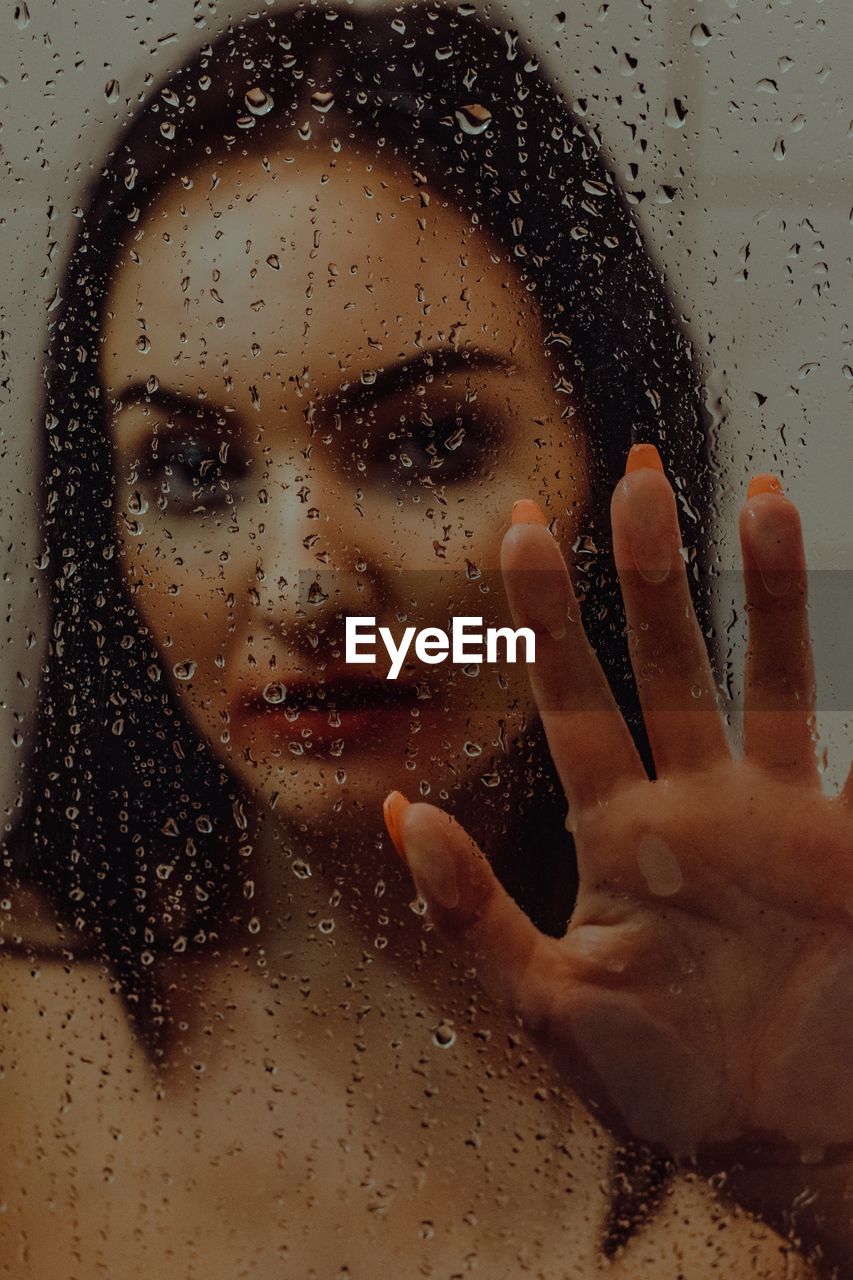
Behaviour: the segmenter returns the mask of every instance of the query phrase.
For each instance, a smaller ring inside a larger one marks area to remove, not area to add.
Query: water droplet
[[[675,129],[681,129],[688,113],[688,110],[682,99],[675,97],[667,104],[665,111],[665,121],[668,126]]]
[[[206,815],[201,815],[196,820],[195,825],[198,832],[202,834],[210,834],[213,830],[213,826],[210,818]]]
[[[108,103],[113,103],[118,100],[120,92],[120,85],[118,79],[111,79],[106,84],[104,90],[105,98]]]
[[[661,837],[648,833],[642,837],[639,843],[637,855],[638,865],[650,891],[657,896],[671,896],[679,891],[683,885],[683,875],[677,859],[671,847]]]
[[[149,353],[151,348],[150,340],[146,334],[140,334],[136,341],[136,346],[140,353],[145,354]]]
[[[492,112],[480,103],[469,103],[456,110],[455,115],[457,122],[466,134],[476,136],[485,132],[492,120]]]
[[[307,603],[314,605],[318,605],[323,603],[329,599],[328,594],[323,591],[318,581],[313,581],[310,586],[307,595]]]
[[[483,749],[481,744],[469,741],[464,744],[464,750],[467,755],[474,758],[479,757],[481,754]]]
[[[146,382],[146,389],[149,394],[152,394],[158,390],[160,384],[157,376],[152,374],[148,378]]]
[[[335,925],[335,921],[330,918],[320,919],[318,923],[318,928],[320,932],[326,935],[330,934],[334,931]]]
[[[311,96],[311,102],[314,109],[321,113],[326,113],[331,109],[334,104],[334,94],[330,91],[316,91]]]
[[[311,877],[312,873],[310,865],[305,861],[301,859],[295,859],[291,865],[293,873],[298,879],[305,880]]]
[[[709,43],[712,38],[712,33],[705,23],[698,23],[692,27],[690,34],[691,41],[695,47],[700,48],[704,47]]]
[[[275,270],[280,270],[280,261],[277,254],[274,253],[267,256],[266,261],[271,268]]]
[[[433,1043],[438,1047],[444,1049],[448,1049],[452,1047],[456,1040],[456,1033],[452,1027],[447,1023],[442,1022],[436,1027],[433,1033]]]
[[[14,13],[14,19],[16,26],[20,29],[25,29],[29,24],[31,19],[29,10],[26,3],[21,3],[15,6]]]
[[[167,140],[173,140],[176,134],[176,130],[174,122],[167,120],[163,120],[160,125],[160,134]]]
[[[272,97],[259,86],[254,86],[244,95],[244,101],[247,108],[254,116],[264,116],[271,110],[274,104]]]
[[[183,681],[188,681],[192,679],[197,668],[197,663],[191,659],[176,663],[173,667],[173,673],[176,679]]]
[[[287,690],[285,686],[279,682],[271,682],[264,687],[262,694],[264,701],[271,705],[277,705],[282,703],[285,699]]]
[[[145,514],[148,510],[148,502],[139,491],[134,491],[128,499],[127,505],[128,509],[135,515],[140,515]]]

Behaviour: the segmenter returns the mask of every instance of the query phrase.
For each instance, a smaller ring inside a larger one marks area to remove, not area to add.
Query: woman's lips
[[[253,733],[271,730],[276,736],[301,737],[303,729],[310,729],[312,739],[343,737],[378,729],[389,716],[399,717],[401,713],[411,714],[419,702],[417,686],[410,682],[367,677],[337,676],[320,682],[307,680],[301,676],[284,677],[260,687],[256,684],[238,694],[233,722],[240,721]]]

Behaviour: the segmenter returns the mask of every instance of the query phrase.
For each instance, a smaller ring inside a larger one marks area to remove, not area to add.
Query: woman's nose
[[[363,506],[358,488],[332,467],[313,460],[310,464],[278,464],[268,475],[266,508],[258,529],[258,556],[255,591],[258,606],[278,625],[318,623],[328,626],[333,618],[348,614],[375,614],[384,595],[381,548],[388,539]]]

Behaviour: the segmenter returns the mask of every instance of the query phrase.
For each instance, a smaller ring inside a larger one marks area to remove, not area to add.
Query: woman
[[[574,890],[557,836],[566,813],[518,669],[501,682],[408,673],[399,687],[352,677],[340,659],[341,616],[363,612],[403,621],[483,604],[511,500],[534,484],[564,542],[586,556],[587,627],[629,718],[628,665],[608,562],[606,505],[633,436],[660,442],[680,491],[687,543],[701,559],[708,481],[689,355],[617,193],[588,139],[516,40],[460,9],[415,8],[368,18],[320,9],[260,17],[229,33],[153,94],[102,172],[82,221],[53,338],[45,456],[45,515],[54,617],[26,808],[8,852],[12,935],[41,956],[39,990],[10,976],[11,1040],[21,1056],[8,1106],[13,1274],[98,1274],[368,1274],[381,1250],[405,1273],[459,1274],[476,1259],[497,1274],[561,1274],[568,1242],[579,1274],[591,1274],[601,1256],[611,1144],[544,1065],[528,1061],[511,1019],[476,1002],[408,912],[411,891],[379,837],[376,808],[389,785],[451,800],[484,844],[510,855],[521,829],[552,862],[508,884],[544,927],[562,933]],[[727,1260],[707,1225],[685,1238],[677,1214],[714,1215],[705,1192],[684,1182],[657,1236],[640,1236],[630,1275],[681,1250],[693,1275]],[[620,1176],[637,1191],[626,1215],[658,1193],[665,1162],[636,1159]],[[745,1225],[731,1256],[772,1262],[780,1242]],[[418,811],[399,837],[416,868]],[[626,1235],[620,1202],[609,1226],[610,1252]],[[627,1136],[668,1138],[635,1117]],[[40,1052],[45,1027],[62,1049]],[[439,924],[442,904],[423,882]]]

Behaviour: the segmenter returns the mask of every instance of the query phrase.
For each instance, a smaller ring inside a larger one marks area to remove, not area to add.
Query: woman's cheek
[[[150,631],[165,668],[182,698],[188,698],[193,706],[221,709],[226,706],[227,654],[240,630],[241,615],[248,606],[249,566],[232,550],[222,555],[201,530],[176,538],[174,533],[155,526],[144,530],[132,541],[123,536],[120,551],[123,573],[141,621]]]

